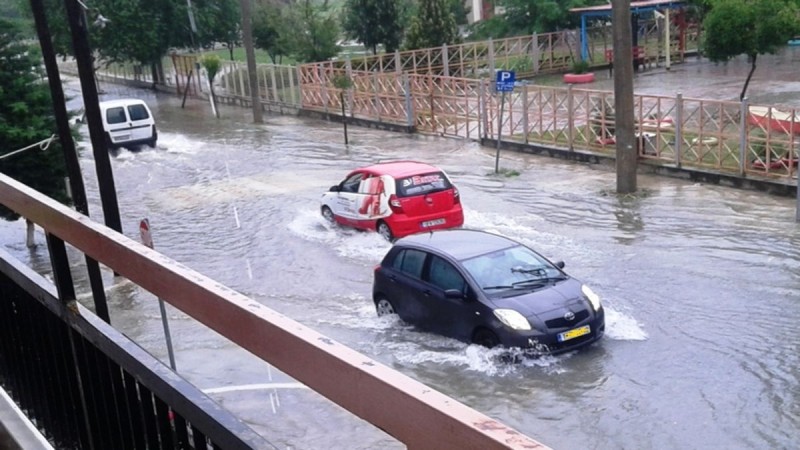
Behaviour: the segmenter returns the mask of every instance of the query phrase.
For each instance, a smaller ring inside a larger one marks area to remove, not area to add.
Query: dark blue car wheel
[[[499,339],[492,331],[485,329],[481,329],[476,331],[473,337],[473,343],[489,348],[493,348],[501,344],[500,343]]]
[[[377,314],[380,317],[393,314],[396,314],[394,307],[390,301],[384,297],[379,297],[375,302]]]

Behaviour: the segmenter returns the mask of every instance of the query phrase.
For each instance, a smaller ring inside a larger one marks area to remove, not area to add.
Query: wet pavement
[[[739,56],[726,63],[712,63],[698,56],[688,56],[683,63],[673,64],[668,71],[663,61],[657,66],[634,72],[634,90],[636,94],[674,96],[680,93],[686,98],[738,101],[741,92],[751,65],[745,56]],[[747,94],[750,104],[784,106],[791,108],[800,108],[800,78],[797,74],[797,68],[800,63],[800,46],[787,46],[775,55],[758,55],[757,66],[747,90]],[[606,68],[595,71],[595,82],[586,84],[576,85],[575,88],[613,91],[613,79]],[[545,84],[564,84],[560,75],[535,78],[530,82]]]
[[[351,146],[344,146],[340,124],[269,115],[264,125],[251,125],[247,108],[222,107],[222,120],[212,119],[208,103],[191,100],[183,110],[177,97],[105,85],[108,97],[143,97],[159,120],[159,148],[117,152],[112,160],[125,234],[138,240],[138,221],[148,217],[157,250],[327,335],[557,449],[793,448],[800,433],[800,343],[796,336],[800,315],[800,227],[794,220],[794,199],[657,177],[639,175],[637,196],[614,195],[616,176],[606,168],[503,151],[500,165],[519,176],[494,176],[494,150],[468,141],[349,128]],[[375,234],[328,226],[318,214],[320,194],[355,166],[387,159],[418,159],[442,166],[460,189],[468,227],[498,232],[529,244],[550,258],[566,261],[566,271],[589,284],[602,296],[607,312],[607,336],[585,351],[509,365],[497,361],[495,352],[418,331],[393,318],[377,318],[370,298],[372,270],[390,246]],[[403,448],[382,432],[356,418],[168,306],[178,371],[280,447],[309,449]],[[137,287],[104,271],[113,324],[162,360],[167,360],[156,298]],[[44,273],[49,271],[47,249],[25,249],[24,222],[0,223],[0,246]],[[637,90],[675,85],[664,77],[711,70],[688,64],[664,74],[653,71],[637,75]],[[91,151],[81,155],[94,219],[101,220]],[[81,255],[71,255],[84,298],[88,290]]]

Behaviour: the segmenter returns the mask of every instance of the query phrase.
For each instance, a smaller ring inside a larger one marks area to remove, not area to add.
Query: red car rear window
[[[411,176],[396,180],[396,191],[398,197],[407,197],[414,196],[451,189],[452,185],[442,171],[423,174]]]

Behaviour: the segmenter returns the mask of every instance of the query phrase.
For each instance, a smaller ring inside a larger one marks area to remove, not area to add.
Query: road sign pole
[[[158,298],[159,305],[168,353],[171,369],[177,372],[169,325],[164,301],[160,298]],[[151,249],[154,248],[152,236],[150,229],[149,220],[146,218],[140,221],[140,235],[143,244]]]
[[[499,173],[499,164],[500,150],[501,136],[503,121],[504,107],[506,91],[504,90],[501,95],[501,99],[499,116],[498,123],[497,139],[496,148],[496,153],[495,174]]]
[[[513,91],[516,81],[514,71],[500,70],[496,74],[496,83],[495,88],[496,92],[501,92],[501,99],[498,123],[496,150],[495,174],[499,173],[499,165],[500,147],[502,131],[505,96],[506,92],[510,92]]]

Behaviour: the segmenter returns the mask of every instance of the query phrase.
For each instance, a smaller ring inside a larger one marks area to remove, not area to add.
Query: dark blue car
[[[604,312],[599,298],[590,288],[563,272],[564,262],[553,263],[528,247],[502,236],[477,230],[453,229],[413,235],[397,240],[374,272],[373,298],[379,316],[396,313],[404,321],[428,331],[491,348],[497,346],[514,347],[552,354],[573,350],[599,340],[604,334]]]

